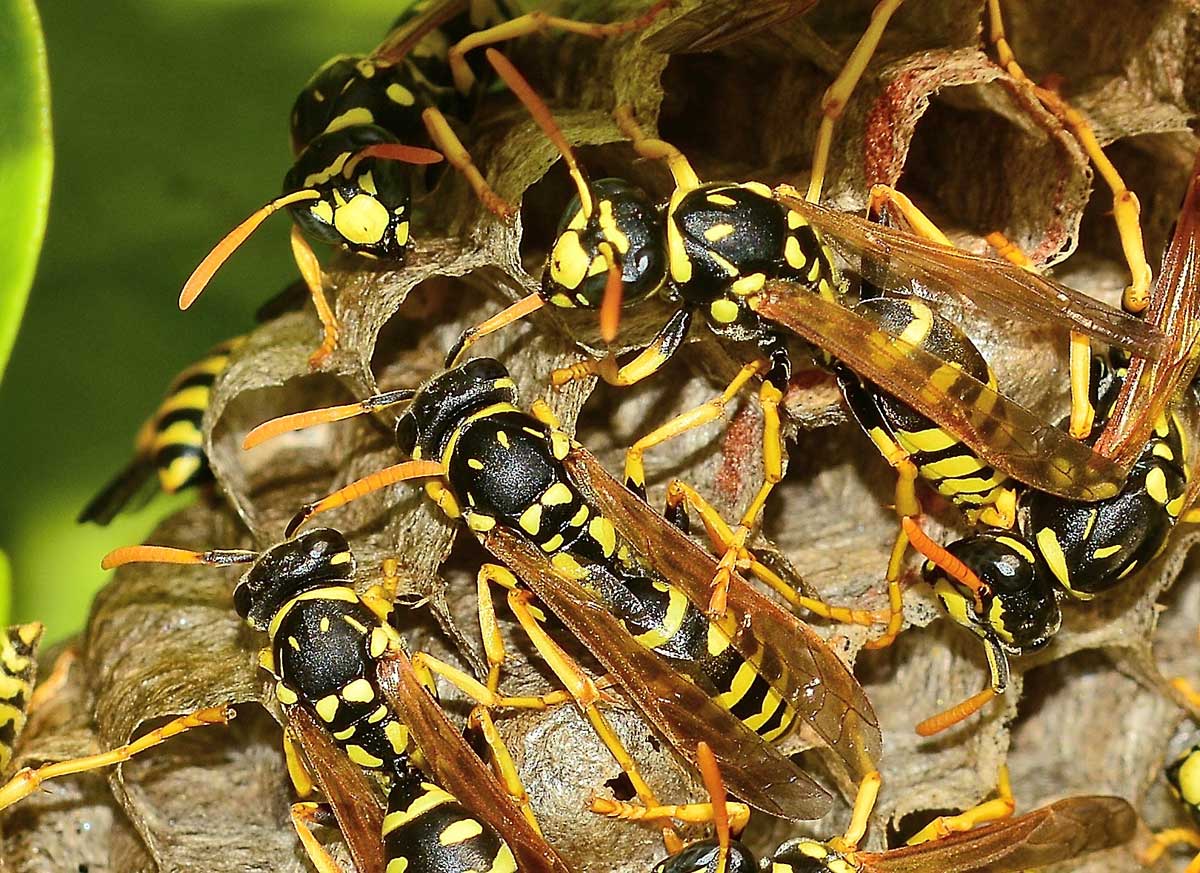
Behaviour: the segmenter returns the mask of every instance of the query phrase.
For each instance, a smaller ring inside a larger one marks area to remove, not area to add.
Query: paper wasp
[[[134,459],[110,481],[80,512],[77,521],[106,525],[141,493],[152,476],[156,476],[158,488],[165,494],[174,494],[190,487],[210,482],[213,477],[204,452],[201,425],[215,380],[227,367],[231,354],[245,341],[243,336],[218,344],[200,360],[186,368],[173,379],[164,398],[151,417],[144,422],[136,437]]]
[[[1171,845],[1188,845],[1193,849],[1200,849],[1200,804],[1200,745],[1194,745],[1166,767],[1166,778],[1172,793],[1186,809],[1195,826],[1171,828],[1154,834],[1154,842],[1148,850],[1142,854],[1141,860],[1147,865],[1155,863]],[[1185,873],[1196,873],[1200,868],[1200,855],[1196,855],[1187,866]]]
[[[473,48],[553,28],[592,37],[612,37],[646,26],[669,0],[660,0],[637,19],[606,24],[579,22],[538,12],[512,16],[507,4],[481,0],[446,0],[418,5],[398,20],[384,42],[369,56],[341,55],[323,65],[300,92],[291,112],[291,139],[296,158],[283,183],[283,193],[258,209],[222,239],[200,263],[184,285],[179,298],[180,309],[189,309],[219,267],[270,215],[286,208],[294,220],[291,243],[298,269],[307,284],[323,328],[323,342],[309,361],[315,368],[336,349],[338,321],[324,293],[321,267],[306,237],[370,258],[402,262],[410,242],[413,190],[420,182],[406,165],[424,166],[446,160],[464,175],[484,204],[502,219],[508,220],[513,210],[491,190],[441,109],[458,110],[483,94],[464,56]]]
[[[769,866],[770,873],[1013,873],[1073,859],[1127,843],[1136,832],[1137,814],[1124,799],[1106,796],[1071,796],[1012,819],[1014,804],[1006,773],[1002,771],[998,798],[954,816],[937,819],[902,847],[880,852],[859,851],[858,844],[864,837],[880,784],[878,774],[872,774],[860,784],[851,821],[844,835],[825,841],[802,837],[787,841],[773,853]],[[714,822],[716,837],[694,841],[655,867],[656,873],[753,873],[766,868],[737,836],[748,819],[748,810],[726,802],[721,773],[714,760],[702,749],[700,755],[710,803],[663,807],[654,811],[629,803],[597,798],[592,810],[631,821],[665,814],[686,823]]]
[[[301,798],[310,795],[315,781],[323,790],[361,873],[383,873],[396,867],[415,871],[528,870],[567,872],[569,868],[544,841],[483,764],[465,744],[414,675],[401,637],[388,621],[392,602],[379,586],[359,595],[351,586],[356,562],[344,537],[335,530],[314,530],[260,553],[238,550],[191,551],[163,546],[134,546],[114,550],[102,562],[106,570],[136,561],[221,566],[252,564],[232,592],[237,613],[271,640],[260,654],[260,664],[274,679],[275,694],[287,717],[284,746],[289,774]],[[180,733],[205,725],[225,723],[235,712],[219,705],[186,714],[122,747],[101,754],[20,771],[0,791],[0,809],[22,799],[48,779],[119,763]],[[293,805],[290,815],[303,844],[319,873],[333,873],[339,869],[309,829],[324,818],[317,804],[304,801]],[[364,772],[388,777],[388,805],[381,811]]]
[[[546,404],[535,404],[532,415],[518,409],[515,384],[501,363],[484,357],[444,372],[416,392],[391,392],[356,403],[284,416],[252,429],[244,444],[248,448],[287,431],[343,419],[400,402],[408,405],[396,424],[397,446],[409,460],[372,474],[304,507],[288,526],[289,535],[311,517],[397,482],[424,478],[428,495],[451,517],[460,519],[504,566],[480,572],[481,603],[489,582],[514,583],[513,573],[607,669],[642,715],[683,757],[692,758],[698,738],[708,739],[736,795],[762,810],[794,819],[818,816],[829,800],[822,789],[765,741],[784,735],[798,719],[813,729],[855,775],[873,769],[879,752],[879,730],[868,700],[843,664],[809,627],[757,591],[738,575],[732,575],[725,615],[710,621],[705,614],[715,562],[673,525],[610,477],[593,457],[561,431]],[[871,621],[874,617],[804,601],[812,610],[844,620]],[[687,524],[683,501],[676,498],[668,510],[675,524]],[[527,593],[513,589],[509,604],[522,608]],[[503,653],[488,652],[495,673]]]
[[[36,653],[43,631],[43,626],[39,623],[8,626],[0,636],[0,775],[5,774],[13,758],[16,744],[24,727],[34,691],[34,682],[37,666]]]

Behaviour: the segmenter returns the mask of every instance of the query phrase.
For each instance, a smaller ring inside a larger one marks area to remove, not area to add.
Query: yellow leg
[[[17,772],[7,784],[0,788],[0,811],[33,793],[45,782],[62,776],[85,772],[121,763],[175,736],[195,728],[215,724],[224,725],[236,715],[230,706],[220,706],[201,709],[175,719],[132,742],[103,753],[44,765],[36,769],[25,768]]]
[[[37,685],[30,696],[27,708],[27,713],[31,714],[57,695],[67,684],[71,670],[79,658],[79,650],[74,644],[64,649],[57,657],[49,675]]]
[[[659,0],[644,13],[636,18],[604,24],[578,21],[551,15],[544,12],[532,12],[498,25],[471,33],[449,49],[448,60],[456,86],[461,93],[467,94],[475,83],[475,77],[465,59],[466,53],[484,46],[493,45],[524,36],[555,30],[596,38],[607,38],[642,29],[649,25],[661,10],[669,5],[670,0]]]
[[[675,417],[638,440],[627,450],[625,458],[625,485],[640,493],[645,494],[645,476],[643,459],[646,451],[692,430],[720,419],[729,403],[754,376],[764,371],[769,366],[765,360],[757,360],[743,366],[739,372],[720,395]]]
[[[342,868],[312,833],[311,829],[314,824],[319,824],[319,805],[311,802],[294,803],[290,809],[290,815],[294,828],[307,855],[318,873],[343,873]]]
[[[488,710],[483,707],[475,707],[472,712],[469,721],[470,725],[479,729],[490,750],[494,770],[507,791],[526,819],[537,833],[541,833],[540,826],[533,811],[528,793],[524,786],[507,746],[499,734]]]
[[[551,408],[545,399],[539,398],[532,403],[530,412],[541,423],[554,430],[561,430],[561,421]]]
[[[1119,173],[1103,152],[1087,119],[1052,90],[1038,86],[1028,78],[1016,60],[1005,34],[998,0],[988,0],[988,13],[990,25],[990,40],[995,48],[998,64],[1016,80],[1028,87],[1037,99],[1072,133],[1109,187],[1113,196],[1113,214],[1131,276],[1131,284],[1125,290],[1123,305],[1129,312],[1140,313],[1148,306],[1152,272],[1146,258],[1140,222],[1140,204],[1135,194],[1127,188]]]
[[[1139,853],[1139,859],[1143,865],[1149,866],[1158,861],[1167,850],[1177,845],[1186,845],[1196,849],[1200,849],[1200,832],[1192,828],[1172,828],[1154,833],[1154,840],[1149,847]],[[1197,855],[1187,867],[1185,873],[1195,873],[1200,867],[1200,855]]]
[[[469,152],[454,132],[442,113],[433,106],[423,110],[422,118],[431,140],[446,159],[466,180],[482,204],[490,211],[502,220],[509,220],[517,210],[500,197],[487,182],[473,161]]]
[[[954,246],[947,236],[903,193],[887,185],[877,184],[871,188],[869,199],[869,210],[871,214],[881,213],[886,206],[893,206],[905,220],[914,234],[942,245]]]
[[[649,807],[659,807],[658,800],[644,779],[635,761],[625,748],[611,725],[596,705],[601,695],[596,684],[568,654],[547,634],[528,606],[532,596],[527,590],[515,589],[508,593],[509,605],[528,638],[586,717],[600,740],[605,745],[629,780],[643,804]],[[663,837],[669,853],[677,852],[682,845],[668,820],[663,825]]]
[[[398,560],[394,558],[385,558],[382,563],[382,570],[384,578],[381,583],[373,585],[360,595],[360,599],[384,624],[388,623],[393,612],[400,581]]]
[[[290,238],[291,246],[294,259],[311,296],[323,330],[322,344],[309,356],[309,367],[315,370],[333,353],[337,344],[339,329],[336,317],[323,289],[323,276],[318,259],[297,225],[293,225]]]
[[[870,816],[874,809],[881,785],[881,775],[876,771],[872,771],[864,776],[858,788],[850,822],[842,836],[830,841],[829,845],[837,851],[845,853],[854,853],[865,834],[869,823]]]
[[[1188,680],[1181,678],[1176,678],[1171,681],[1172,687],[1185,698],[1190,705],[1195,708],[1200,708],[1200,692],[1195,689]]]
[[[290,780],[298,797],[305,799],[312,795],[314,788],[314,779],[302,757],[300,751],[289,730],[285,729],[283,742],[285,761]]]
[[[750,573],[774,590],[794,607],[803,609],[813,614],[838,623],[869,625],[886,620],[886,614],[832,605],[820,600],[801,595],[775,572],[755,558],[751,552],[743,547],[738,554],[737,567]],[[734,534],[732,530],[711,504],[690,486],[673,479],[668,486],[667,497],[668,511],[685,503],[700,515],[710,541],[716,550],[725,551],[730,547]]]
[[[647,159],[663,161],[671,172],[677,191],[688,191],[699,187],[700,180],[685,155],[670,143],[650,136],[642,129],[634,117],[631,108],[628,104],[621,104],[616,107],[613,113],[614,118],[619,128],[629,139],[632,146],[639,155]]]
[[[826,91],[821,102],[822,117],[817,136],[808,191],[806,199],[811,202],[818,202],[822,191],[835,123],[844,111],[846,104],[878,46],[883,33],[891,17],[904,0],[880,0],[872,12],[870,24],[856,45],[839,75]]]
[[[688,824],[708,824],[714,820],[714,808],[711,802],[688,804],[666,804],[654,807],[647,807],[639,803],[617,800],[598,796],[592,798],[589,805],[592,812],[626,821],[642,821],[669,818]],[[726,802],[731,829],[735,834],[745,829],[750,817],[750,809],[746,804],[738,802]]]
[[[1010,818],[1015,808],[1015,802],[1011,789],[1007,767],[1001,766],[999,773],[996,798],[979,804],[955,816],[938,817],[908,841],[908,846],[943,838],[953,833],[967,831],[979,825]]]
[[[496,693],[465,672],[425,652],[418,652],[411,657],[415,668],[425,670],[448,681],[466,695],[479,704],[490,709],[531,709],[542,710],[571,701],[573,697],[565,692],[559,691],[540,696],[506,696]],[[598,689],[595,696],[599,699],[600,693]]]
[[[620,387],[630,386],[652,375],[662,368],[678,349],[686,337],[692,316],[689,310],[680,309],[668,320],[649,345],[623,366],[618,364],[616,358],[611,353],[600,360],[589,359],[551,372],[551,384],[558,389],[571,382],[597,376],[608,384]]]
[[[893,643],[903,627],[903,598],[900,583],[909,540],[903,526],[903,518],[917,518],[922,512],[916,492],[917,470],[907,452],[880,430],[874,430],[870,437],[891,467],[895,470],[897,477],[894,493],[894,508],[900,524],[889,558],[885,579],[888,588],[889,606],[889,616],[887,627],[882,635],[867,644],[868,648],[875,649],[885,648]]]

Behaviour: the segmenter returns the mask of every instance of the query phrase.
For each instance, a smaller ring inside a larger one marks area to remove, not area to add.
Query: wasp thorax
[[[234,590],[234,605],[238,613],[257,629],[266,630],[272,618],[288,600],[308,590],[349,583],[355,568],[354,558],[345,537],[334,529],[322,528],[309,531],[292,540],[277,545],[264,553],[244,576]]]
[[[300,154],[284,180],[284,192],[314,191],[317,196],[288,206],[293,218],[305,233],[322,242],[342,245],[357,254],[384,259],[402,259],[409,240],[412,168],[401,162],[370,157],[356,160],[358,153],[369,146],[396,143],[397,139],[382,127],[360,124],[320,135]]]
[[[570,201],[557,230],[555,241],[543,275],[543,295],[554,305],[566,308],[598,308],[603,300],[608,276],[608,261],[600,246],[607,242],[620,267],[624,303],[643,299],[660,288],[665,278],[667,266],[666,243],[662,218],[647,193],[623,179],[605,178],[590,185],[593,204],[591,215],[585,215],[578,195]]]
[[[655,873],[717,873],[719,857],[719,847],[716,839],[706,839],[689,844],[680,851],[659,863],[654,869]],[[727,873],[757,873],[758,869],[757,861],[747,848],[734,839],[731,843],[725,869]]]
[[[964,583],[950,577],[938,567],[927,563],[923,573],[952,619],[977,634],[993,639],[1003,648],[1012,653],[1028,652],[1046,644],[1059,629],[1061,618],[1050,571],[1035,550],[1023,540],[1006,532],[985,532],[968,537],[946,546],[947,550],[973,571],[986,588],[978,596],[982,604],[982,611],[976,604],[976,593]]]
[[[409,456],[434,460],[441,457],[452,434],[471,415],[495,404],[515,404],[517,400],[516,386],[503,364],[493,358],[477,358],[442,373],[429,382],[417,393],[408,409],[397,421],[395,434],[398,448]]]

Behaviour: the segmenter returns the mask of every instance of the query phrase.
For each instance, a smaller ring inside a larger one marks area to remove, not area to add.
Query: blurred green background
[[[248,329],[256,307],[295,278],[286,240],[288,221],[280,216],[269,223],[228,263],[199,302],[185,314],[174,305],[181,283],[212,244],[262,202],[276,195],[290,160],[286,122],[294,95],[321,61],[340,52],[368,50],[379,41],[405,0],[362,0],[352,5],[302,0],[111,0],[93,9],[62,0],[39,2],[49,58],[55,150],[55,170],[48,228],[35,283],[13,356],[0,388],[0,547],[12,562],[14,620],[42,619],[52,641],[81,628],[93,593],[105,581],[98,560],[110,547],[141,541],[163,515],[192,497],[157,498],[135,515],[121,516],[107,528],[77,526],[73,519],[85,502],[130,458],[135,430],[156,405],[172,376],[218,341]]]

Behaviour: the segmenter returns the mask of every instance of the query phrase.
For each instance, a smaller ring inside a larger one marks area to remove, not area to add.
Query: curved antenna
[[[714,873],[726,873],[731,843],[730,823],[725,786],[715,757],[706,741],[700,741],[697,746],[697,764],[710,798],[714,824],[718,841],[718,861]]]
[[[944,711],[921,722],[915,727],[915,732],[922,737],[929,737],[941,732],[959,723],[980,710],[996,696],[996,691],[989,687]]]
[[[397,143],[377,143],[366,147],[355,153],[346,163],[342,171],[344,178],[351,178],[360,162],[369,158],[401,162],[413,165],[429,165],[439,163],[444,160],[444,156],[437,150]]]
[[[981,615],[984,610],[982,594],[990,590],[989,586],[985,583],[962,561],[949,552],[946,548],[930,539],[912,517],[904,517],[901,521],[903,530],[916,550],[950,577],[972,591],[976,612]]]
[[[623,266],[611,243],[604,241],[598,247],[607,264],[607,278],[604,293],[599,311],[599,323],[601,335],[605,342],[610,344],[614,342],[618,334],[623,300]]]
[[[187,310],[202,292],[218,269],[265,220],[279,210],[296,203],[317,199],[322,195],[314,189],[303,189],[280,196],[262,206],[228,233],[205,257],[188,278],[180,294],[178,305],[181,310]]]
[[[505,56],[490,47],[486,52],[487,59],[513,93],[523,104],[532,117],[559,152],[577,189],[585,218],[590,218],[594,208],[592,196],[586,180],[570,146],[546,104],[525,78]]]
[[[613,117],[619,128],[628,138],[636,152],[643,158],[665,162],[673,178],[677,190],[684,192],[692,190],[700,186],[700,180],[686,156],[675,146],[663,140],[648,136],[638,123],[629,104],[622,103],[613,110]]]
[[[446,474],[446,468],[439,462],[419,460],[410,460],[380,470],[361,478],[315,502],[304,505],[288,524],[285,530],[285,536],[290,539],[297,530],[314,515],[343,506],[352,501],[393,484],[414,479],[440,477]]]
[[[277,417],[260,424],[249,431],[243,441],[242,448],[248,450],[286,433],[305,429],[313,426],[340,421],[410,400],[415,396],[415,389],[402,389],[379,394],[354,403],[298,412]]]
[[[109,570],[132,563],[156,563],[222,566],[249,563],[256,561],[260,553],[246,550],[211,550],[200,552],[171,547],[150,545],[120,547],[112,550],[102,560],[101,565],[102,569]]]

